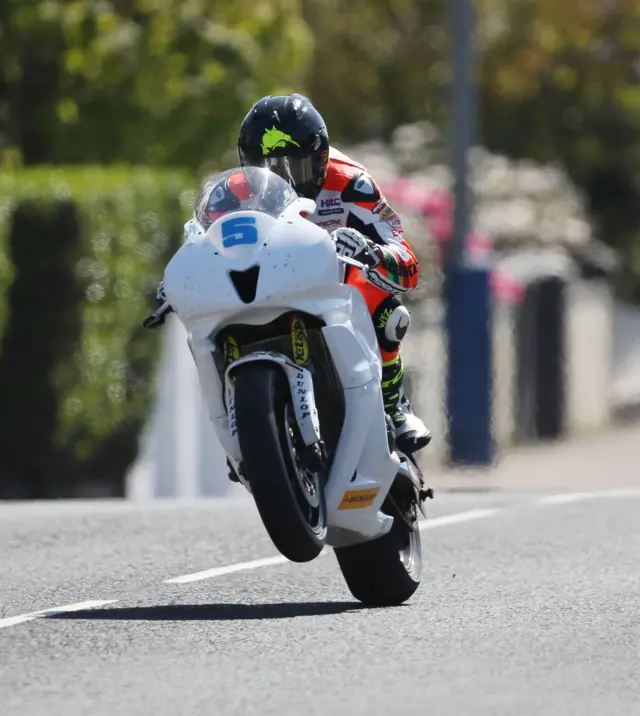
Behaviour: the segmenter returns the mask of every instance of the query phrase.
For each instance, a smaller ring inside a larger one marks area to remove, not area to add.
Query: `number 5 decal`
[[[255,225],[256,221],[254,217],[235,217],[226,220],[221,226],[222,242],[225,248],[246,244],[248,245],[257,243],[258,239],[258,232]]]

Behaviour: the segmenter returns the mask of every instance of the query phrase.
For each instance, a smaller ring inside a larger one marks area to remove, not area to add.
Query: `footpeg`
[[[434,492],[433,488],[424,488],[419,491],[419,496],[421,501],[425,501],[427,499],[434,499]]]
[[[236,483],[240,483],[240,480],[233,466],[228,457],[227,456],[226,464],[227,462],[229,480]]]

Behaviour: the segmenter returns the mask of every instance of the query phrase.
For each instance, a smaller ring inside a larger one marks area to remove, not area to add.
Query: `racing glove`
[[[163,279],[159,284],[156,295],[156,299],[158,306],[162,306],[167,300]]]
[[[361,262],[371,269],[379,265],[382,259],[382,253],[378,245],[373,241],[355,229],[345,227],[334,230],[330,235],[335,245],[337,254],[347,257],[355,259]]]
[[[156,302],[158,307],[154,314],[150,315],[143,321],[142,326],[145,328],[154,328],[164,324],[166,317],[169,313],[173,312],[173,308],[168,304],[163,281],[161,281],[156,292]]]

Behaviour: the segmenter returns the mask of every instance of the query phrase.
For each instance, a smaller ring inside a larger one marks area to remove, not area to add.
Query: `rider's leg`
[[[385,410],[394,423],[396,439],[399,449],[408,452],[414,452],[426,446],[431,441],[431,434],[422,421],[412,411],[403,389],[403,367],[400,355],[401,342],[410,324],[410,314],[396,297],[373,285],[361,276],[360,271],[352,270],[347,274],[346,282],[357,287],[365,299],[372,318],[381,353],[383,363],[382,388]]]

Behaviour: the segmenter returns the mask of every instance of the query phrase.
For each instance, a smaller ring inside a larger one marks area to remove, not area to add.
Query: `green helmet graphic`
[[[299,143],[293,140],[291,136],[274,127],[267,129],[263,135],[261,145],[263,154],[267,155],[277,148],[284,148],[290,145],[295,145],[296,147],[300,147]]]
[[[293,186],[299,195],[315,199],[322,187],[326,177],[329,159],[329,139],[324,121],[309,99],[299,94],[277,96],[267,96],[257,101],[244,118],[238,135],[238,155],[242,166],[262,166],[281,176]]]

